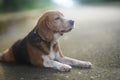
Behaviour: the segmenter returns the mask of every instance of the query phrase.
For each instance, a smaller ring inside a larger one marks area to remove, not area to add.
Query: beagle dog
[[[41,16],[41,17],[38,21],[37,25],[35,27],[27,36],[22,39],[15,42],[11,47],[12,48],[7,49],[7,50],[0,54],[0,61],[11,62],[15,62],[25,64],[29,64],[40,67],[43,67],[56,69],[60,71],[69,71],[73,68],[70,66],[73,66],[85,68],[89,68],[93,65],[90,62],[86,61],[82,61],[75,59],[74,59],[67,57],[64,56],[61,51],[60,48],[58,41],[58,40],[63,34],[71,31],[74,27],[74,22],[73,20],[69,20],[65,19],[63,14],[61,12],[57,11],[49,11],[47,12]]]

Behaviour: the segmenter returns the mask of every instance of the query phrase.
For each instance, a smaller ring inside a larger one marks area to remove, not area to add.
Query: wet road
[[[4,63],[0,63],[0,80],[120,80],[120,36],[119,38],[120,32],[120,6],[107,5],[107,6],[101,5],[103,6],[82,6],[76,9],[70,9],[64,10],[60,9],[64,14],[67,18],[74,19],[75,21],[75,29],[61,37],[60,42],[62,49],[63,53],[68,56],[77,59],[90,61],[94,64],[92,69],[83,69],[73,68],[70,72],[66,73],[62,73],[54,70],[48,69],[42,69],[30,66],[13,64]],[[21,13],[16,13],[16,17],[17,16],[25,14],[30,14],[22,21],[18,21],[17,23],[13,21],[14,22],[8,26],[11,26],[5,33],[0,35],[0,49],[1,51],[5,49],[11,45],[15,41],[20,38],[21,38],[27,34],[35,25],[38,19],[38,18],[40,11],[33,11],[29,12]],[[33,13],[37,15],[37,17],[32,15],[34,14]]]

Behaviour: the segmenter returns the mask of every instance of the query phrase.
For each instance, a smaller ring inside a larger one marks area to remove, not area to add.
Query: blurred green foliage
[[[0,0],[0,12],[10,12],[24,10],[38,8],[44,8],[49,7],[53,5],[54,5],[56,4],[52,4],[52,0]],[[81,4],[88,3],[96,3],[105,2],[120,1],[120,0],[74,0],[72,1],[77,1],[78,4],[80,4],[83,3]]]
[[[29,9],[38,8],[49,7],[51,3],[51,1],[49,0],[0,0],[0,12],[5,12],[16,11]]]

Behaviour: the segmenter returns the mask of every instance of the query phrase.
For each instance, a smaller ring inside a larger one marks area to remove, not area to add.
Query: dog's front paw
[[[79,61],[78,65],[77,66],[77,67],[84,68],[91,68],[92,67],[92,63],[87,61]]]
[[[59,71],[69,71],[73,68],[72,67],[66,64],[64,64],[59,67]]]

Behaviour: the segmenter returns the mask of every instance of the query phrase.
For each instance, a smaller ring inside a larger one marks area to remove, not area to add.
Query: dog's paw
[[[75,67],[82,68],[91,68],[92,67],[92,63],[87,61],[78,61],[75,66]]]
[[[91,68],[92,67],[92,63],[87,61],[79,61],[78,65],[77,66],[77,67],[84,68]]]
[[[63,71],[66,72],[71,70],[72,68],[72,67],[66,64],[63,64],[63,65],[59,67],[59,71]]]

